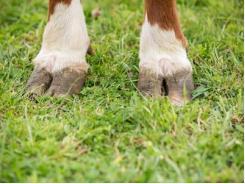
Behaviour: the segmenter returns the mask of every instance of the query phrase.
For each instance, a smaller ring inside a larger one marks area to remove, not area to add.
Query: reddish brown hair
[[[148,20],[152,25],[157,24],[163,29],[168,30],[174,30],[175,32],[176,38],[178,38],[182,43],[184,47],[187,47],[188,44],[186,39],[184,35],[181,30],[176,5],[176,0],[145,0],[145,11],[147,15]]]
[[[54,13],[55,7],[58,3],[63,3],[69,5],[70,4],[72,0],[49,0],[49,15],[48,15],[50,19],[50,16]]]

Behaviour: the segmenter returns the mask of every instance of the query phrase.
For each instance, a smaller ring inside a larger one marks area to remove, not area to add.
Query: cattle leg
[[[52,96],[59,96],[70,95],[79,93],[84,83],[88,67],[85,57],[89,47],[90,42],[86,27],[85,18],[80,0],[49,0],[49,19],[44,32],[41,50],[34,60],[35,67],[27,85],[27,89],[30,94],[41,95],[45,93]]]
[[[186,50],[187,46],[187,42],[180,28],[176,5],[176,0],[145,0],[145,20],[142,27],[140,49],[140,62],[139,66],[140,70],[138,85],[139,90],[144,94],[154,96],[167,93],[172,103],[177,105],[181,105],[185,102],[191,99],[191,93],[193,89],[192,78],[192,67],[190,62],[187,57]],[[163,91],[163,81],[166,81],[167,87],[167,92]]]

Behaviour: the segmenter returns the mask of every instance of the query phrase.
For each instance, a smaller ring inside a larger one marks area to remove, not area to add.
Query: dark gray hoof
[[[43,95],[49,87],[52,81],[52,78],[51,73],[50,73],[46,70],[45,69],[35,68],[30,77],[27,84],[27,93],[31,98],[37,96]]]
[[[155,74],[148,70],[144,70],[142,69],[139,74],[138,86],[138,90],[145,96],[149,96],[156,97],[161,96],[164,92],[162,86],[163,80],[164,79],[156,74]]]
[[[59,97],[63,96],[67,96],[75,94],[79,94],[84,84],[86,77],[86,73],[84,70],[73,68],[66,68],[62,70],[53,74],[53,79],[50,87],[47,92],[47,95]]]

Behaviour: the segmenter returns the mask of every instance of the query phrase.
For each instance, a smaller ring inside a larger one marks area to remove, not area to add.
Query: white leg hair
[[[173,76],[175,74],[179,72],[192,72],[192,67],[190,61],[188,60],[185,48],[182,45],[181,41],[178,40],[175,35],[174,30],[164,30],[160,28],[157,24],[151,25],[148,20],[146,15],[145,21],[142,28],[140,46],[140,69],[146,69],[160,76],[165,77]]]
[[[72,0],[71,4],[67,5],[62,3],[57,4],[55,8],[54,12],[50,17],[50,19],[45,28],[43,36],[42,46],[40,52],[34,60],[34,64],[39,67],[44,68],[48,71],[52,73],[59,71],[67,67],[74,66],[82,67],[86,72],[89,67],[87,63],[85,58],[90,42],[86,26],[85,18],[80,0]]]

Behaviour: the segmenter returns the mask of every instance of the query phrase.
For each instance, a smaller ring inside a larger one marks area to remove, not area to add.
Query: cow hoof
[[[50,73],[46,70],[44,68],[40,69],[41,68],[35,68],[31,75],[31,76],[28,81],[27,86],[27,94],[28,94],[30,98],[34,98],[32,97],[43,95],[49,87],[52,81],[52,77],[51,73]]]
[[[70,67],[71,68],[66,68],[53,74],[53,79],[51,85],[46,94],[50,96],[58,97],[69,96],[75,94],[79,94],[84,84],[86,77],[86,72],[83,70]]]
[[[154,73],[149,70],[143,69],[141,69],[139,75],[138,86],[138,90],[145,96],[158,97],[162,95],[163,91],[162,85],[163,81],[163,78]]]
[[[188,70],[186,70],[180,71],[170,76],[161,77],[161,76],[154,73],[149,70],[144,69],[140,69],[138,84],[138,90],[145,96],[158,97],[164,95],[168,95],[169,98],[172,104],[178,106],[182,106],[186,103],[191,100],[191,95],[194,88],[192,80],[192,72]]]
[[[176,74],[173,76],[166,78],[167,86],[168,90],[168,94],[169,98],[172,103],[173,104],[177,106],[182,106],[186,103],[191,100],[192,92],[194,88],[193,82],[192,79],[192,75],[191,73],[181,72],[177,74]]]
[[[75,94],[79,94],[80,91],[84,84],[86,77],[86,72],[83,70],[79,68],[72,67],[66,68],[60,71],[53,73],[52,74],[45,69],[44,68],[40,69],[41,68],[36,67],[33,72],[27,84],[27,93],[29,97],[29,98],[33,99],[37,97],[45,94],[45,95],[58,97],[62,96],[66,96]]]

